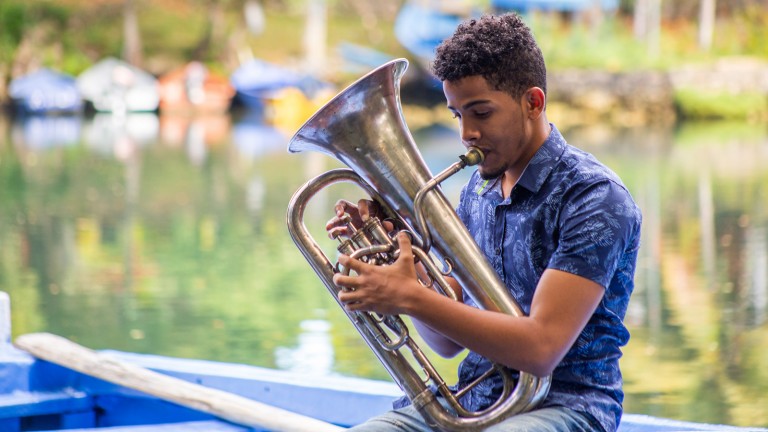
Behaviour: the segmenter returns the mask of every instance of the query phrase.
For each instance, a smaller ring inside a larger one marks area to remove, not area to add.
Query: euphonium
[[[397,59],[375,69],[338,94],[302,126],[289,143],[289,152],[313,150],[331,155],[351,168],[328,171],[309,181],[294,194],[288,208],[287,222],[291,237],[337,302],[340,289],[332,281],[334,273],[344,271],[331,261],[309,234],[303,220],[305,205],[315,194],[329,185],[341,182],[355,183],[379,203],[396,225],[411,232],[415,254],[428,270],[429,277],[424,284],[455,298],[444,278],[449,272],[481,308],[519,316],[523,313],[482,253],[438,186],[446,178],[468,165],[479,163],[483,154],[473,148],[456,163],[433,178],[419,152],[403,118],[399,95],[400,80],[409,64],[405,59]],[[466,389],[453,393],[408,333],[408,329],[399,317],[362,312],[347,312],[349,318],[396,382],[435,430],[457,431],[482,430],[512,415],[529,410],[543,400],[549,389],[550,377],[540,378],[522,371],[516,376],[506,368],[496,364],[485,376],[500,373],[505,382],[502,396],[491,406],[479,412],[469,411],[461,405],[460,398]],[[341,252],[374,264],[389,264],[398,256],[397,244],[375,217],[338,248]],[[447,400],[447,408],[442,405],[430,388],[430,384]],[[422,370],[418,373],[414,363]]]

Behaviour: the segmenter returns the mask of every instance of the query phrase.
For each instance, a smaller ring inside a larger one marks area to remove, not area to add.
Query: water
[[[258,116],[216,116],[194,119],[149,115],[0,119],[0,290],[10,293],[13,311],[13,335],[46,330],[90,347],[245,363],[315,374],[390,378],[327,293],[291,241],[284,225],[289,196],[307,179],[339,164],[322,155],[289,155],[285,150],[290,128],[282,130],[261,122]],[[768,137],[766,128],[743,124],[685,124],[672,129],[617,130],[609,127],[563,130],[570,142],[595,154],[620,174],[644,211],[644,232],[634,294],[626,320],[632,334],[623,359],[627,411],[688,420],[768,427],[768,361],[763,353],[768,343]],[[454,130],[439,125],[413,131],[433,173],[452,163],[459,150]],[[328,210],[338,198],[361,198],[356,188],[338,187],[320,194],[307,208],[307,222],[317,233],[331,214]],[[465,173],[445,184],[446,195],[455,202]],[[457,360],[438,362],[449,378]]]

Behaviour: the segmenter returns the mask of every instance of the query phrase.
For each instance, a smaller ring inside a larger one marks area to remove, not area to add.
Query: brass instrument
[[[287,221],[291,237],[337,302],[340,289],[332,281],[334,273],[346,270],[331,262],[307,231],[303,219],[306,203],[319,191],[330,185],[341,182],[355,183],[381,205],[388,217],[411,233],[415,254],[428,270],[430,280],[421,282],[444,294],[456,298],[444,278],[450,273],[481,308],[519,316],[523,313],[481,251],[439,188],[439,183],[466,166],[482,162],[482,153],[472,148],[453,165],[433,178],[422,158],[403,118],[400,100],[400,81],[408,65],[407,60],[398,59],[383,65],[364,76],[337,95],[302,126],[289,143],[289,152],[317,151],[333,156],[350,168],[330,170],[310,180],[294,194],[288,207]],[[506,367],[496,365],[468,387],[453,393],[409,334],[408,329],[400,317],[363,312],[347,312],[349,318],[390,374],[434,430],[457,431],[482,430],[512,415],[532,409],[545,398],[550,386],[550,377],[541,378],[521,371],[517,377]],[[396,242],[386,231],[377,218],[373,218],[339,246],[341,252],[370,263],[384,265],[394,262],[399,253]],[[488,408],[477,412],[467,410],[459,402],[460,397],[483,379],[497,372],[504,378],[503,395]],[[446,400],[446,409],[429,388],[431,383]],[[411,365],[417,363],[420,373]]]

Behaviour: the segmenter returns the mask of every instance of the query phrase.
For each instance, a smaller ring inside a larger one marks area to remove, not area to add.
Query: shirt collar
[[[549,135],[543,144],[529,162],[521,177],[518,181],[518,185],[525,188],[534,193],[539,190],[554,167],[560,160],[562,155],[566,148],[567,143],[556,127],[550,123],[551,131]]]

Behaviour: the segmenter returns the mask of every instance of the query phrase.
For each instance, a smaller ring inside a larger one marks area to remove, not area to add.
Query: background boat
[[[79,112],[82,108],[83,102],[74,77],[48,68],[42,68],[12,80],[9,85],[9,95],[17,111],[28,114],[67,113]]]
[[[194,61],[188,63],[161,76],[158,80],[160,96],[159,107],[162,112],[167,113],[223,113],[229,109],[235,90],[226,77],[212,72],[202,63]]]
[[[126,62],[112,57],[108,57],[96,63],[77,77],[77,85],[84,99],[90,102],[96,111],[117,113],[134,112],[145,112],[157,110],[159,105],[159,92],[157,80],[153,75]]]
[[[265,99],[275,99],[281,91],[292,88],[301,90],[308,98],[312,98],[319,91],[329,86],[314,77],[296,72],[286,67],[280,66],[258,59],[252,59],[238,67],[230,76],[230,80],[236,91],[236,99],[245,106],[259,109],[263,107]]]
[[[597,8],[604,11],[613,11],[617,9],[619,5],[618,0],[491,0],[491,7],[497,11],[511,10],[525,13],[536,10],[543,11],[570,12],[580,12]]]
[[[440,42],[450,36],[461,22],[470,17],[479,17],[485,9],[469,6],[464,2],[449,1],[445,2],[411,0],[405,2],[398,13],[395,23],[394,33],[398,41],[421,63],[425,65],[429,63],[434,55],[434,51]],[[497,13],[514,11],[524,15],[535,11],[569,13],[577,13],[595,10],[603,12],[615,11],[618,7],[618,0],[532,0],[492,0],[485,11]]]

